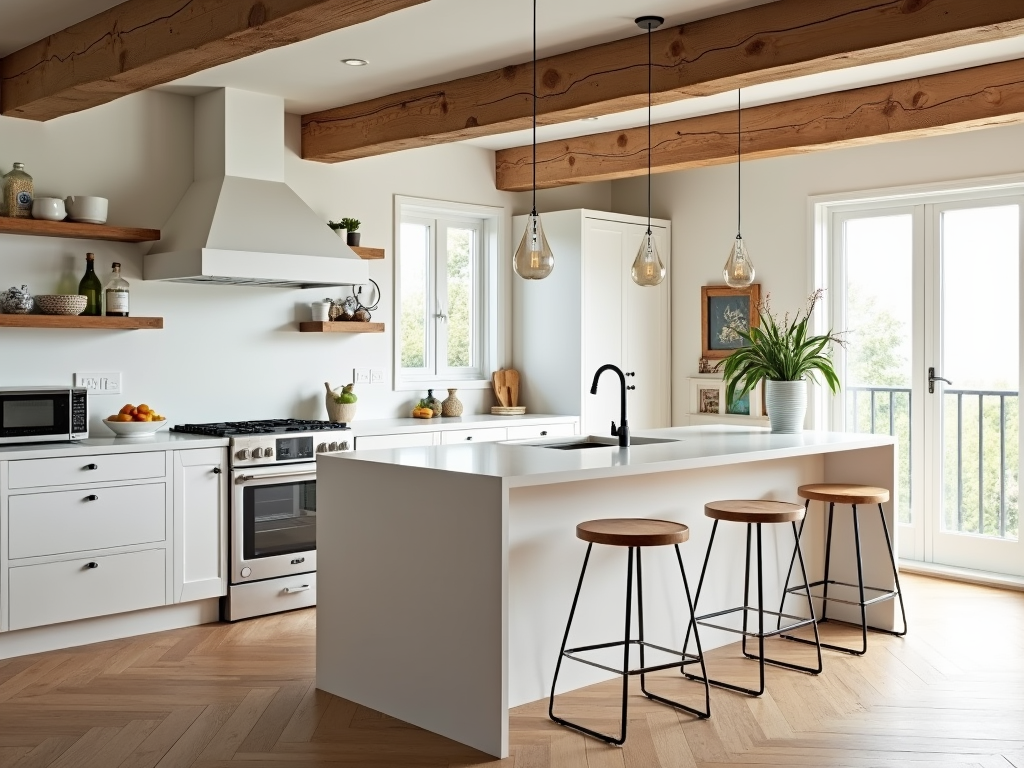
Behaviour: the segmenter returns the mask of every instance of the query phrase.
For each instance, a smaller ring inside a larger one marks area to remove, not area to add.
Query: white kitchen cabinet
[[[355,450],[361,450],[382,449],[427,446],[436,444],[436,432],[414,432],[407,433],[372,435],[360,435],[355,438]]]
[[[595,371],[602,365],[610,362],[635,375],[627,378],[627,385],[637,387],[627,395],[629,424],[632,430],[671,427],[670,287],[672,272],[670,253],[670,222],[653,219],[652,230],[668,275],[657,287],[637,287],[629,273],[648,224],[646,218],[579,209],[542,214],[544,229],[556,261],[551,276],[539,281],[513,280],[513,360],[522,377],[520,401],[536,412],[580,415],[582,434],[609,434],[611,422],[620,420],[620,383],[613,373],[603,374],[597,396],[589,393]],[[515,247],[526,224],[527,216],[514,217],[512,232]]]
[[[72,457],[25,459],[10,462],[9,488],[13,489],[46,487],[134,480],[164,477],[166,472],[164,451],[152,451],[126,454],[84,454]]]
[[[173,601],[177,603],[222,596],[227,593],[228,573],[228,461],[226,448],[206,448],[202,449],[174,451],[173,468],[174,540],[174,570]]]
[[[508,439],[508,430],[502,426],[493,428],[479,428],[441,431],[440,436],[442,445],[461,444],[471,442],[481,443],[486,442],[496,442]]]
[[[575,425],[571,423],[555,423],[553,424],[542,424],[518,426],[513,426],[508,428],[508,440],[519,440],[549,437],[575,436]]]

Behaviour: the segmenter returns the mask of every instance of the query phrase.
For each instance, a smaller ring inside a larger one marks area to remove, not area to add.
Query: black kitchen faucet
[[[628,448],[630,444],[629,431],[627,416],[627,405],[626,398],[627,390],[635,389],[634,385],[626,386],[625,376],[635,376],[635,372],[625,373],[618,367],[612,364],[605,364],[596,371],[590,391],[592,395],[597,393],[599,379],[602,373],[608,370],[614,371],[619,376],[621,387],[621,404],[620,423],[617,428],[614,420],[611,425],[611,436],[618,436],[618,444],[620,448]]]

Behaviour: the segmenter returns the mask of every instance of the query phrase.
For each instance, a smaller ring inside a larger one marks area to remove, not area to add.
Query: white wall
[[[125,402],[149,402],[175,422],[287,417],[324,418],[323,382],[348,383],[354,367],[385,369],[386,384],[361,386],[359,419],[405,416],[416,393],[391,391],[392,332],[393,196],[398,194],[507,207],[507,216],[529,209],[529,196],[495,191],[493,151],[454,144],[332,165],[305,162],[298,158],[299,119],[286,117],[285,179],[324,220],[350,216],[361,219],[364,245],[387,248],[387,259],[370,263],[370,272],[385,294],[373,319],[387,323],[386,334],[341,335],[298,334],[296,321],[309,318],[308,302],[339,292],[174,284],[141,281],[141,256],[146,246],[0,235],[0,290],[25,283],[33,293],[74,292],[84,270],[84,253],[95,251],[101,279],[105,282],[113,260],[120,260],[132,291],[132,314],[164,316],[165,330],[120,332],[0,328],[0,385],[70,384],[75,371],[122,371],[124,394],[94,398],[92,428],[98,435],[106,432],[98,420]],[[37,195],[97,194],[110,198],[110,223],[160,228],[193,178],[193,99],[182,96],[147,91],[83,113],[40,124],[0,116],[0,175],[20,160],[34,178]],[[546,209],[610,203],[610,183],[577,190],[545,192],[538,202]],[[494,402],[488,390],[461,390],[467,413],[483,411]]]
[[[979,178],[1024,172],[1024,125],[988,129],[960,134],[748,162],[743,164],[743,233],[764,292],[771,292],[774,307],[781,312],[802,308],[813,284],[808,197],[819,195]],[[696,373],[700,350],[700,285],[723,283],[722,270],[736,233],[736,167],[729,165],[656,175],[653,181],[653,216],[672,219],[673,363],[673,412],[676,423],[687,410],[686,377]],[[612,182],[612,209],[619,213],[646,214],[646,179],[640,178]]]

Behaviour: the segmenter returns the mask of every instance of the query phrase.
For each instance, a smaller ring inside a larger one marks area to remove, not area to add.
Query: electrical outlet
[[[370,369],[364,369],[356,368],[353,372],[353,383],[358,384],[370,384]]]
[[[122,393],[122,374],[118,372],[100,372],[96,373],[74,373],[74,386],[85,388],[90,394],[99,395],[117,395]]]
[[[371,369],[370,374],[370,384],[380,384],[384,383],[384,371],[381,369]]]

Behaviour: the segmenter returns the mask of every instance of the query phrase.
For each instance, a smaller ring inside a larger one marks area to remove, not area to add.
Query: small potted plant
[[[331,229],[342,239],[346,239],[346,228],[344,222],[344,220],[340,222],[331,221],[329,220],[328,224]]]
[[[840,383],[831,358],[832,343],[845,343],[841,336],[831,330],[821,335],[808,335],[808,324],[814,309],[822,294],[820,288],[810,296],[806,308],[791,320],[787,312],[781,321],[771,310],[769,296],[757,307],[761,326],[737,332],[748,343],[725,359],[723,371],[727,387],[727,402],[733,402],[735,396],[741,397],[753,389],[760,380],[764,379],[766,403],[772,433],[797,433],[802,432],[807,404],[807,380],[816,381],[819,372],[833,393],[839,392]]]
[[[350,246],[359,246],[360,242],[360,234],[358,231],[361,223],[359,220],[352,218],[343,218],[340,222],[347,232],[347,244]]]

